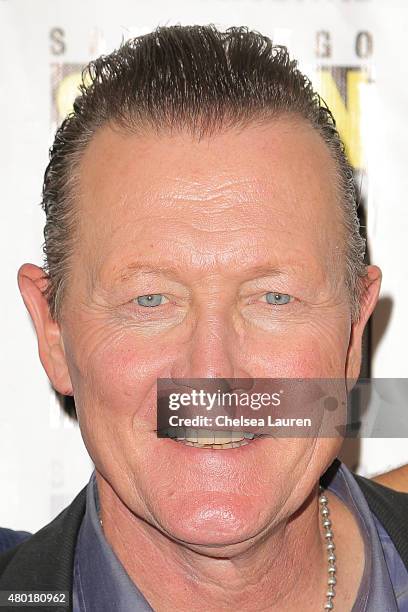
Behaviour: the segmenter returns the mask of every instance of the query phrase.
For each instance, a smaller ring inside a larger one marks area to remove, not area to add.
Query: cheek
[[[169,365],[175,358],[176,350],[159,339],[141,339],[130,333],[116,332],[105,327],[82,338],[80,342],[72,343],[69,358],[75,395],[79,406],[87,406],[87,411],[93,411],[105,408],[109,416],[116,418],[118,414],[131,416],[136,410],[141,417],[155,406],[156,398],[156,378],[168,376]]]
[[[297,328],[292,332],[280,337],[253,338],[246,344],[245,353],[248,365],[247,369],[253,377],[324,378],[343,378],[344,376],[348,345],[347,326],[308,326],[301,329]]]

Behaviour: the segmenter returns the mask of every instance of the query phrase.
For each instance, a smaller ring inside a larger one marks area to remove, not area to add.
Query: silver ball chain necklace
[[[334,541],[334,536],[332,526],[332,522],[329,517],[330,513],[328,505],[328,498],[324,493],[324,489],[320,486],[319,503],[320,511],[326,544],[328,568],[328,576],[326,597],[326,601],[322,610],[334,610],[334,605],[333,600],[335,596],[336,574],[336,557],[334,552],[335,548]]]
[[[323,610],[333,610],[334,608],[333,600],[335,596],[336,574],[336,567],[335,563],[336,559],[334,552],[335,548],[333,537],[332,523],[329,517],[330,512],[328,505],[328,498],[324,493],[324,489],[320,486],[319,503],[320,511],[322,519],[322,524],[325,531],[325,535],[328,566],[328,577],[326,597],[326,601]],[[99,515],[99,520],[101,528],[103,529],[103,522]]]

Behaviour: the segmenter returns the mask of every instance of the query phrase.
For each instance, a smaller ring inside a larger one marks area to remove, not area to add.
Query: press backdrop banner
[[[41,265],[44,217],[39,205],[43,173],[55,129],[72,107],[84,65],[92,58],[115,49],[122,40],[148,32],[158,25],[212,23],[222,28],[243,24],[270,36],[276,44],[286,44],[304,72],[309,76],[335,115],[360,191],[360,209],[364,216],[371,261],[381,266],[384,277],[380,302],[372,321],[371,338],[366,336],[364,374],[387,378],[407,378],[408,364],[405,347],[408,336],[408,276],[406,272],[408,224],[408,157],[406,35],[408,28],[408,5],[402,1],[358,0],[221,0],[151,1],[119,0],[115,2],[58,0],[0,0],[0,103],[2,135],[0,145],[1,193],[1,353],[2,406],[0,412],[0,525],[31,530],[39,528],[69,502],[89,478],[92,467],[75,423],[62,413],[38,357],[36,337],[17,288],[17,269],[25,260]],[[346,460],[362,474],[372,474],[408,461],[408,445],[406,439],[352,440],[344,450]]]

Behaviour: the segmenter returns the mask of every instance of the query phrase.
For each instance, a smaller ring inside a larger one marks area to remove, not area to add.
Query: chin
[[[202,492],[200,493],[190,493],[171,500],[167,499],[160,514],[161,528],[172,538],[193,547],[217,548],[242,544],[254,538],[265,529],[265,525],[261,523],[262,509],[254,507],[254,500],[248,497],[226,493]]]

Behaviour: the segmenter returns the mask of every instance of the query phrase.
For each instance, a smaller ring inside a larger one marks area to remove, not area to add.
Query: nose
[[[199,318],[178,358],[173,365],[171,372],[172,383],[178,391],[189,392],[193,389],[215,392],[219,391],[227,393],[245,391],[250,391],[254,383],[252,378],[241,362],[241,354],[239,348],[242,341],[234,328],[232,317],[227,311],[224,316],[219,312],[207,312]],[[230,416],[234,416],[236,406],[232,404],[216,410],[223,411]]]
[[[171,375],[173,379],[215,379],[227,379],[250,378],[250,374],[240,362],[239,339],[231,323],[231,317],[216,316],[213,312],[213,316],[206,316],[197,322],[179,357],[173,365]]]

